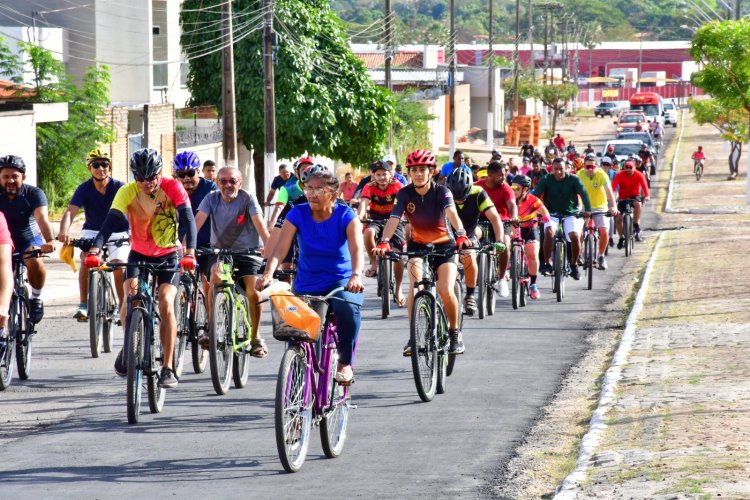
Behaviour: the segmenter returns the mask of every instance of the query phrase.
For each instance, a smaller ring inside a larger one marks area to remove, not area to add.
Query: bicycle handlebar
[[[209,248],[201,248],[195,250],[196,256],[209,255],[237,256],[262,256],[261,251],[256,249],[236,250],[227,249]]]
[[[15,262],[21,262],[28,258],[34,258],[46,256],[47,255],[42,253],[41,249],[35,249],[24,252],[16,252],[12,254],[12,260]]]

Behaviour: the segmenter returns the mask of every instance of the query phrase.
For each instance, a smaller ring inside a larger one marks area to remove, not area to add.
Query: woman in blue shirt
[[[336,376],[338,383],[347,384],[353,382],[352,360],[361,322],[360,308],[363,301],[362,293],[364,289],[361,279],[364,262],[364,247],[361,223],[352,209],[345,204],[335,203],[339,193],[339,180],[328,170],[315,165],[303,189],[308,202],[296,206],[288,213],[273,254],[269,256],[265,273],[257,280],[256,287],[259,291],[268,286],[279,263],[288,252],[296,235],[299,247],[299,256],[294,289],[295,293],[311,295],[325,295],[336,288],[345,287],[344,291],[338,292],[335,296],[344,299],[331,301],[331,306],[336,316],[339,359]]]

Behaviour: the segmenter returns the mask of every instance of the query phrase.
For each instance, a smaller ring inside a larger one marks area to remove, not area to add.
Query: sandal
[[[394,301],[399,308],[403,308],[406,304],[407,302],[405,297],[394,297]]]
[[[373,278],[377,276],[377,269],[373,269],[371,268],[367,270],[364,272],[365,276],[369,278]]]
[[[251,344],[250,355],[256,358],[265,358],[268,354],[268,349],[264,339],[256,339],[251,339]]]
[[[348,373],[342,373],[338,371],[335,374],[335,380],[339,385],[344,386],[348,386],[354,383],[355,380],[354,375],[352,370],[350,369]]]

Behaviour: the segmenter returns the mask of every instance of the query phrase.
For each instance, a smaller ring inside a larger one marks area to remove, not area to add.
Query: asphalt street
[[[278,368],[284,345],[272,339],[266,313],[262,328],[272,353],[264,360],[252,359],[250,382],[244,389],[231,389],[226,396],[215,396],[208,373],[193,375],[189,363],[177,389],[169,391],[163,413],[150,415],[145,398],[140,423],[129,426],[125,416],[125,382],[112,372],[114,353],[90,358],[87,325],[62,316],[71,313],[74,300],[51,310],[34,342],[32,378],[24,382],[14,379],[12,387],[0,394],[0,498],[44,498],[99,499],[143,496],[187,498],[248,496],[253,498],[328,497],[404,498],[485,497],[500,468],[553,395],[569,367],[584,353],[586,332],[598,326],[616,280],[633,278],[621,276],[623,252],[611,251],[608,271],[596,271],[594,291],[585,291],[585,282],[568,280],[565,301],[556,303],[549,278],[539,278],[542,298],[514,312],[508,298],[499,299],[496,315],[485,319],[467,318],[464,325],[465,354],[460,356],[446,392],[429,403],[421,402],[416,392],[409,360],[400,354],[409,332],[405,309],[395,311],[388,320],[380,320],[374,280],[369,280],[355,369],[357,380],[353,387],[353,399],[358,408],[351,413],[349,435],[343,455],[333,460],[325,458],[316,435],[302,472],[285,474],[278,460],[274,436],[274,393]],[[582,148],[610,127],[603,121],[592,121],[585,136],[583,129],[566,133]],[[67,272],[66,285],[74,296],[77,283],[73,274],[54,263],[50,274]]]

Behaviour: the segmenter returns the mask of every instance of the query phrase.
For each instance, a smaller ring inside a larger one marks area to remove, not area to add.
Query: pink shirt
[[[357,187],[357,183],[351,181],[350,183],[344,182],[341,184],[341,188],[344,201],[349,201],[352,199]]]
[[[11,246],[11,251],[13,251],[14,247],[10,233],[7,224],[4,214],[0,213],[0,244],[7,244]]]

